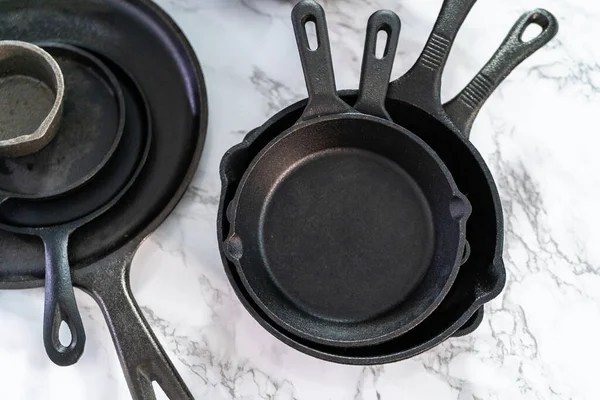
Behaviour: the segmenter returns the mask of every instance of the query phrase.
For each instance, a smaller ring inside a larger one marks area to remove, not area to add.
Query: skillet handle
[[[73,288],[68,256],[68,242],[70,232],[66,229],[53,229],[48,231],[43,231],[40,235],[43,241],[45,249],[45,297],[43,327],[43,334],[44,344],[48,357],[56,364],[60,366],[68,366],[76,363],[84,352],[86,338],[85,331],[76,301]],[[71,340],[68,346],[64,346],[59,339],[59,332],[62,322],[65,322],[70,332]]]
[[[292,21],[308,92],[308,104],[298,122],[306,121],[324,115],[328,115],[354,111],[353,109],[340,99],[337,93],[332,62],[328,30],[324,10],[319,4],[311,0],[302,0],[292,9]],[[306,28],[309,21],[315,24],[317,41],[315,49],[311,49]]]
[[[380,10],[371,15],[368,22],[362,66],[358,97],[354,109],[359,112],[390,120],[392,120],[385,107],[385,101],[395,58],[401,26],[400,18],[394,12],[387,10]],[[377,58],[378,33],[385,30],[387,37],[385,47],[381,58]]]
[[[75,276],[76,284],[91,295],[99,304],[109,328],[133,400],[156,400],[153,384],[155,380],[170,400],[193,400],[193,397],[153,333],[132,295],[129,283],[129,273],[133,252],[121,257],[114,255],[109,259],[98,262],[81,271],[76,271]]]
[[[440,12],[425,46],[415,65],[403,76],[391,83],[388,92],[388,98],[403,101],[423,109],[436,115],[441,109],[441,81],[444,68],[453,43],[459,30],[474,4],[477,0],[444,0]]]
[[[487,99],[503,80],[523,61],[550,41],[558,33],[558,20],[549,12],[542,9],[536,9],[521,16],[512,28],[496,52],[476,76],[457,96],[444,105],[444,109],[456,127],[462,132],[465,137],[469,138],[472,125],[477,115]],[[536,37],[526,42],[522,38],[523,34],[531,24],[537,24],[543,29]]]

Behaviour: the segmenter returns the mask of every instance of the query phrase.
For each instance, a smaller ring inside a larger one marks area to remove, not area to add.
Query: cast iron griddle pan
[[[117,77],[126,99],[127,124],[122,141],[130,134],[144,141],[152,128],[152,140],[145,164],[134,183],[119,201],[105,213],[71,233],[68,251],[74,285],[88,292],[100,305],[109,326],[133,399],[155,399],[152,382],[156,380],[170,399],[192,399],[191,395],[154,335],[132,296],[129,284],[129,268],[137,247],[170,213],[183,195],[198,165],[204,142],[207,124],[206,92],[200,67],[189,43],[171,19],[152,2],[144,0],[32,0],[24,11],[21,1],[0,1],[0,37],[36,42],[52,41],[75,45],[94,53]],[[40,242],[24,236],[0,231],[0,288],[13,289],[42,286],[44,282],[44,250]],[[151,58],[152,63],[139,62]]]
[[[309,95],[309,102],[298,122],[267,145],[254,159],[245,173],[227,213],[231,225],[225,248],[226,254],[236,265],[246,288],[259,306],[284,328],[297,335],[318,343],[343,347],[372,345],[399,336],[418,324],[437,307],[450,288],[461,263],[465,246],[465,225],[470,212],[470,204],[459,191],[444,164],[430,148],[413,134],[389,121],[368,114],[387,115],[383,107],[400,29],[399,17],[388,11],[377,12],[370,20],[363,69],[363,86],[354,109],[337,97],[324,11],[315,1],[297,3],[291,13]],[[388,31],[387,49],[381,60],[374,56],[378,31]],[[308,22],[315,22],[318,46],[310,48],[305,27]]]
[[[314,344],[288,332],[276,324],[257,305],[245,289],[234,265],[227,260],[222,247],[222,256],[226,271],[236,293],[249,312],[270,332],[291,346],[306,353],[331,361],[353,364],[375,364],[406,359],[434,347],[452,335],[468,334],[477,327],[483,316],[483,304],[498,295],[504,285],[505,275],[502,257],[503,228],[501,208],[497,190],[488,168],[479,153],[468,140],[470,126],[460,129],[447,118],[439,120],[431,113],[410,103],[390,98],[388,93],[386,108],[394,121],[410,129],[428,143],[440,156],[452,173],[461,191],[466,194],[473,208],[466,228],[471,250],[469,258],[461,268],[453,287],[437,309],[417,327],[398,338],[380,345],[362,348],[342,349]],[[483,74],[493,83],[472,109],[472,119],[498,84],[521,62],[556,35],[558,26],[555,18],[545,10],[536,10],[525,14],[518,20],[496,53],[475,79]],[[296,122],[306,105],[306,101],[300,101],[283,110],[268,121],[262,127],[249,133],[242,146],[238,146],[236,152],[227,153],[221,165],[222,193],[218,218],[218,235],[221,246],[230,227],[224,209],[233,197],[241,177],[255,155],[269,142]],[[441,12],[428,43],[435,39],[433,34],[442,31],[450,39],[439,67],[441,72],[456,34],[473,3],[448,0],[443,3]],[[532,22],[544,28],[537,37],[527,42],[521,40],[522,33]],[[344,91],[339,94],[350,105],[357,100],[357,91]],[[429,90],[437,82],[429,82],[424,90]],[[447,14],[456,14],[449,18]]]

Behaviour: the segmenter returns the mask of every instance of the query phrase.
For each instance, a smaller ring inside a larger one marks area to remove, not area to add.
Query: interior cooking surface
[[[120,114],[118,100],[113,89],[101,75],[83,61],[65,55],[62,50],[47,49],[56,60],[63,72],[65,83],[63,114],[59,130],[55,138],[40,151],[34,154],[18,158],[0,158],[0,188],[14,193],[41,195],[64,191],[71,185],[83,179],[89,174],[94,172],[112,147],[119,128],[119,120]],[[37,118],[44,119],[52,106],[54,99],[53,93],[45,86],[43,102],[48,108],[42,110],[40,97],[42,93],[37,89],[19,95],[24,120],[32,125]],[[4,107],[4,93],[0,93],[0,107]],[[0,110],[0,128],[6,115]],[[15,92],[21,89],[12,84]]]
[[[51,111],[56,97],[52,90],[43,82],[35,78],[24,75],[7,75],[0,77],[0,140],[4,140],[13,139],[22,136],[33,134],[38,128]],[[0,158],[0,174],[4,174],[4,160]]]
[[[387,311],[401,302],[418,284],[428,268],[433,250],[433,227],[431,215],[426,199],[415,181],[395,163],[375,153],[353,148],[338,148],[318,153],[299,162],[277,185],[265,208],[261,230],[261,243],[270,272],[280,289],[295,303],[309,313],[328,319],[342,321],[360,321],[367,320]]]

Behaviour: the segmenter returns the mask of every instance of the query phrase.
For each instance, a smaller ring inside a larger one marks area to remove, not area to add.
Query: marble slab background
[[[375,400],[600,399],[600,382],[597,362],[600,358],[600,128],[600,3],[586,0],[478,1],[458,37],[443,78],[443,99],[448,99],[464,86],[488,58],[521,13],[540,6],[556,14],[561,24],[558,38],[519,67],[490,99],[473,127],[472,140],[485,158],[498,184],[505,211],[507,286],[500,297],[486,306],[486,316],[479,330],[465,338],[453,339],[409,361],[367,368],[335,365],[303,355],[274,339],[245,312],[227,282],[217,249],[215,224],[220,185],[217,170],[222,153],[242,139],[243,135],[282,108],[306,95],[289,17],[294,0],[158,0],[188,36],[203,66],[209,92],[210,126],[204,155],[191,188],[170,219],[142,245],[132,268],[133,291],[159,339],[197,399],[327,400],[332,399]],[[0,399],[130,399],[105,322],[95,302],[77,290],[88,338],[86,351],[77,366],[58,368],[47,359],[42,344],[43,289],[0,293]],[[441,5],[441,0],[322,0],[328,16],[338,88],[356,88],[367,16],[379,8],[391,8],[400,15],[403,24],[394,78],[407,71],[420,53]]]

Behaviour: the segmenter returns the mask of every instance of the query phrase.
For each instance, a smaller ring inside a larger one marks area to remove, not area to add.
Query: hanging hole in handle
[[[319,47],[319,42],[318,40],[316,24],[314,20],[309,17],[304,23],[304,27],[308,44],[308,48],[312,51],[316,51]]]
[[[58,336],[58,340],[60,345],[65,348],[69,348],[71,346],[73,339],[71,331],[66,321],[63,320],[60,324],[59,329]]]
[[[375,57],[380,60],[384,58],[387,54],[390,37],[388,29],[382,28],[377,32],[375,51]]]
[[[550,22],[547,17],[543,15],[538,13],[534,13],[529,17],[527,21],[524,29],[521,33],[519,37],[520,41],[524,43],[530,42],[542,34],[547,27],[548,27]]]
[[[157,381],[152,381],[152,384],[156,400],[170,400],[160,385]]]

